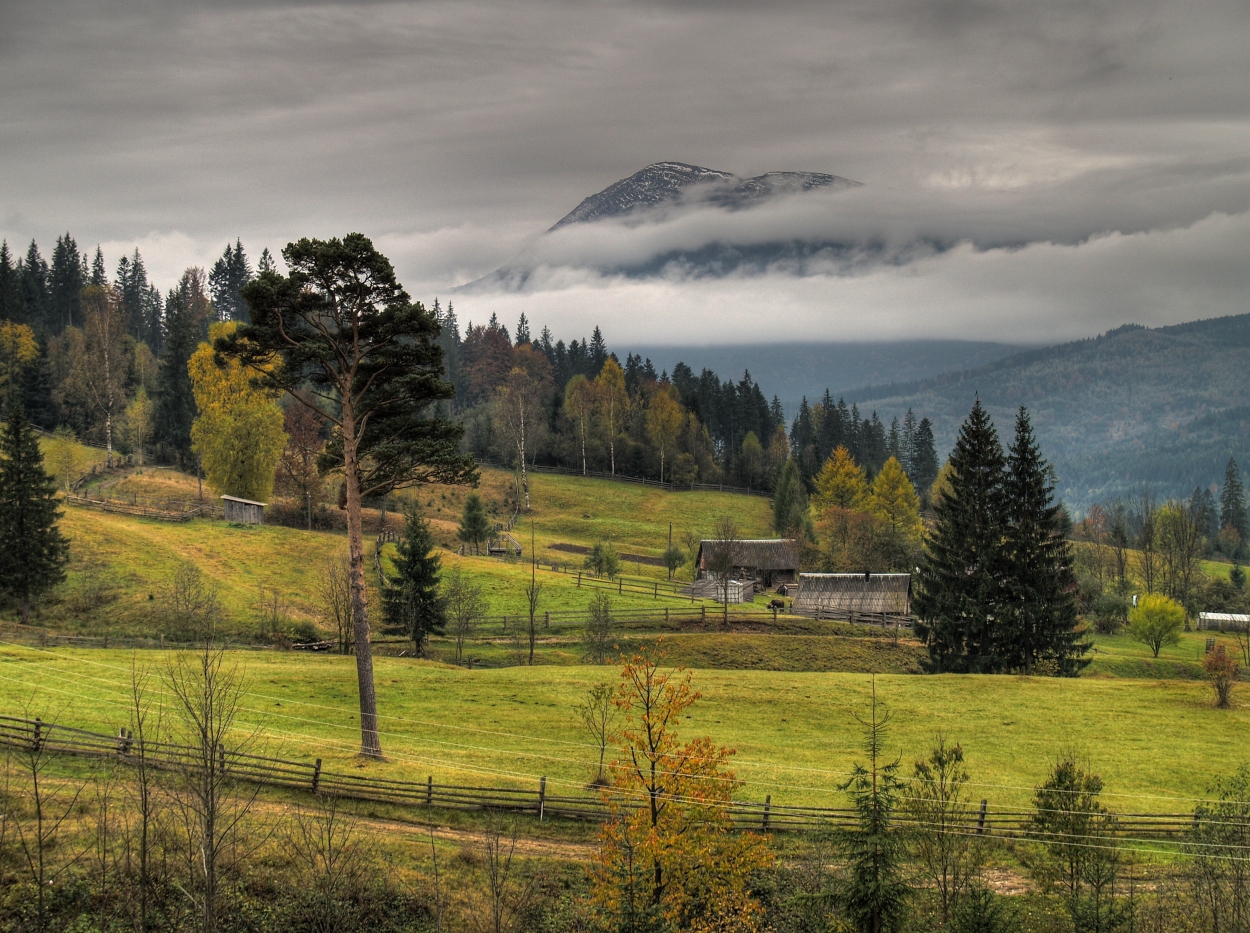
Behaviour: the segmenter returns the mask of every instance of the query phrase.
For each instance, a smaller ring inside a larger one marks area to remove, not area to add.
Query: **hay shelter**
[[[224,515],[226,522],[242,524],[263,524],[265,503],[258,502],[227,495],[222,495]]]
[[[769,589],[781,584],[793,582],[798,579],[799,553],[796,539],[745,539],[736,541],[701,540],[695,563],[697,570],[696,579],[701,580],[711,577],[710,568],[713,556],[719,548],[729,546],[735,550],[733,579],[744,582],[753,582],[756,590]]]
[[[882,613],[904,615],[910,613],[910,597],[911,575],[904,573],[877,574],[869,573],[805,573],[800,576],[798,591],[793,604],[796,610],[805,612],[826,611],[832,614],[855,613]]]

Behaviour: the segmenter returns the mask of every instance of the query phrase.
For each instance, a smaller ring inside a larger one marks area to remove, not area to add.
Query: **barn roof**
[[[233,502],[263,507],[268,504],[227,495],[223,495],[219,498]]]
[[[798,547],[795,539],[742,539],[733,543],[739,552],[740,559],[735,562],[735,566],[766,570],[797,570],[799,564]],[[720,540],[706,539],[700,542],[700,551],[696,563],[702,565],[704,556],[710,557],[723,542]]]
[[[795,609],[837,609],[867,612],[908,612],[910,588],[910,574],[835,573],[829,574],[805,574],[800,575],[798,592],[794,601]]]

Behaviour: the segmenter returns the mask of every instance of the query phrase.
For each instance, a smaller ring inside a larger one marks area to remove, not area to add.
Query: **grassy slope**
[[[1107,781],[1106,803],[1122,811],[1185,811],[1214,778],[1244,761],[1250,709],[1215,710],[1205,684],[1176,681],[1089,679],[1071,680],[947,675],[929,677],[877,676],[877,692],[895,714],[885,749],[909,765],[939,730],[964,745],[975,794],[998,806],[1025,805],[1054,755],[1068,748],[1087,756]],[[264,727],[268,749],[295,758],[323,757],[334,769],[365,768],[397,778],[529,785],[547,774],[555,792],[569,792],[586,779],[594,754],[572,722],[570,709],[591,683],[615,678],[613,668],[547,667],[473,671],[393,658],[379,658],[376,670],[388,763],[368,766],[352,758],[356,743],[354,662],[349,657],[308,657],[295,664],[289,655],[245,652],[234,656],[251,677],[245,721]],[[854,717],[865,715],[872,685],[867,675],[745,671],[698,671],[694,682],[704,695],[683,730],[738,748],[736,771],[748,784],[740,796],[756,800],[770,793],[776,803],[832,803],[842,800],[835,787],[860,754],[861,730]],[[125,652],[0,648],[0,706],[112,732],[127,719],[124,697],[130,655]],[[138,661],[160,667],[162,656],[142,653]]]
[[[245,634],[255,628],[256,606],[261,587],[278,588],[295,620],[317,619],[317,587],[326,559],[346,553],[345,535],[272,526],[245,528],[209,521],[174,524],[72,507],[66,509],[61,527],[72,543],[68,584],[44,608],[39,623],[62,630],[152,635],[158,631],[149,594],[158,595],[179,560],[193,561],[217,586],[233,632]],[[551,543],[593,544],[596,539],[611,537],[623,552],[658,555],[666,544],[668,523],[703,534],[718,513],[737,514],[745,534],[767,535],[769,512],[767,499],[716,493],[671,493],[654,488],[571,477],[536,475],[531,480],[535,539],[540,561],[577,566],[581,557],[548,549]],[[445,566],[461,565],[482,582],[493,614],[523,611],[529,566],[470,556],[462,558],[444,549]],[[148,470],[110,481],[110,495],[143,499],[195,498],[196,479],[168,470]],[[444,548],[455,546],[455,527],[467,489],[435,486],[406,493],[418,497]],[[591,594],[577,587],[575,576],[539,571],[544,583],[543,610],[583,609]],[[484,469],[481,493],[499,516],[507,516],[504,499],[512,481],[510,473]],[[613,597],[614,605],[656,607],[667,602],[629,593]],[[626,565],[626,572],[661,579],[663,569]],[[103,585],[108,594],[103,601],[79,599],[85,589]],[[594,503],[594,518],[582,518],[589,503]],[[518,528],[517,537],[529,537]]]

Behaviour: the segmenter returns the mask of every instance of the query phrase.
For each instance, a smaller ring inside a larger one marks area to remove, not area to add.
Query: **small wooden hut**
[[[805,573],[800,576],[798,591],[793,604],[796,610],[809,612],[824,611],[834,615],[857,613],[904,615],[910,613],[910,574],[901,573],[885,574],[861,573]]]
[[[241,524],[263,524],[265,503],[258,502],[227,495],[222,495],[225,521]]]
[[[735,553],[733,579],[745,582],[753,582],[755,590],[770,589],[781,584],[792,583],[798,579],[799,553],[796,539],[747,539],[734,541],[702,540],[696,557],[697,579],[701,580],[711,576],[710,568],[713,556],[720,547],[733,547]]]

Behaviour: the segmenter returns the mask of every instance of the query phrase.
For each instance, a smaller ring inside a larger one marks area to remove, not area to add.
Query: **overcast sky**
[[[539,257],[545,267],[523,292],[467,294],[456,300],[462,323],[496,311],[510,324],[521,311],[568,339],[600,323],[613,344],[935,336],[1040,341],[1087,335],[1130,321],[1153,324],[1250,311],[1250,3],[1195,0],[864,2],[484,3],[35,2],[0,3],[0,233],[21,252],[33,235],[48,257],[57,233],[70,230],[85,250],[102,243],[111,270],[121,252],[140,247],[158,284],[168,288],[187,264],[207,265],[237,236],[253,257],[296,238],[364,231],[391,257],[413,297],[426,301],[520,256]],[[863,188],[732,214],[702,209],[637,230],[615,224],[539,238],[581,199],[655,161],[672,159],[750,176],[775,169],[829,172],[864,182]],[[846,267],[767,273],[716,281],[673,274],[638,282],[597,273],[597,261],[631,251],[789,235],[906,244],[920,238],[958,245],[943,252],[907,251]]]

